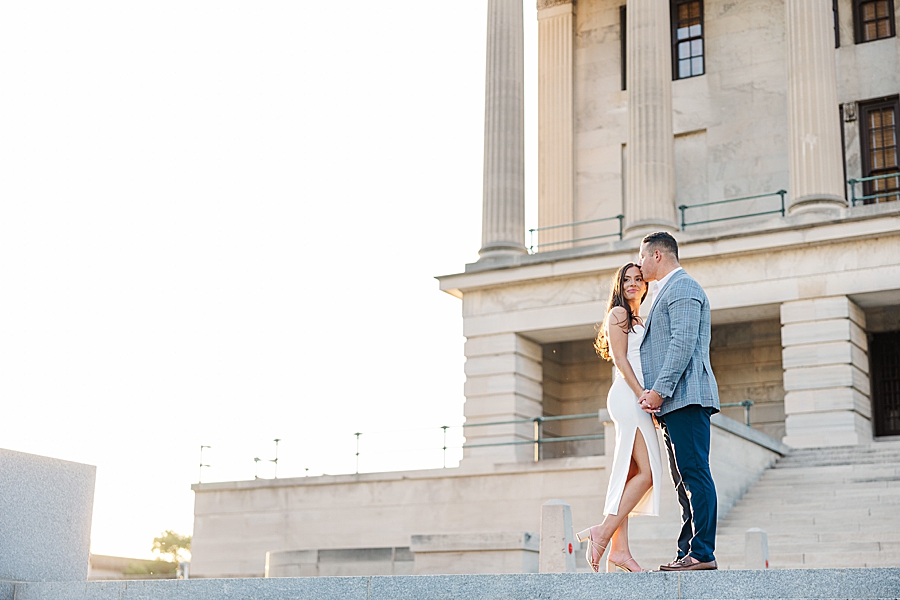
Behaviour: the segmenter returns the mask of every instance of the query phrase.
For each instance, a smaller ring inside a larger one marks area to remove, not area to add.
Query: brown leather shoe
[[[683,557],[685,558],[678,559],[666,565],[662,565],[659,567],[660,571],[681,571],[704,570],[717,570],[717,565],[716,561],[704,562],[694,562],[688,557]]]

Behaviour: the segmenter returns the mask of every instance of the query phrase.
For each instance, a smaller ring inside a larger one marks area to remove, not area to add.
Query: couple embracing
[[[641,242],[639,263],[627,263],[616,272],[606,316],[594,345],[600,356],[615,363],[616,374],[607,399],[607,407],[616,427],[616,441],[602,523],[575,534],[581,542],[588,541],[586,557],[593,571],[599,572],[601,559],[608,547],[607,570],[642,571],[630,552],[628,541],[628,516],[659,514],[661,455],[654,420],[661,427],[682,516],[682,526],[677,544],[677,557],[659,571],[716,570],[714,552],[717,512],[716,492],[709,468],[710,416],[719,410],[717,384],[709,361],[710,311],[708,300],[700,285],[679,266],[677,241],[668,233],[659,232],[647,235]],[[657,290],[645,322],[638,314],[650,281],[657,281]]]

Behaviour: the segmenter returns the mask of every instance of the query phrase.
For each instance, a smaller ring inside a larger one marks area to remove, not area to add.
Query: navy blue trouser
[[[711,409],[696,405],[690,405],[658,417],[663,432],[673,479],[682,513],[682,527],[678,541],[678,557],[690,556],[701,562],[714,561],[714,555],[717,517],[717,495],[709,467],[710,427]]]

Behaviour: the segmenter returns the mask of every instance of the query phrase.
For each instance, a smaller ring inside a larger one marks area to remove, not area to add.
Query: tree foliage
[[[161,555],[171,557],[171,561],[176,563],[181,562],[184,558],[184,552],[189,552],[191,547],[191,542],[192,536],[183,536],[171,530],[166,530],[158,537],[154,538],[153,543],[152,550],[157,552]]]

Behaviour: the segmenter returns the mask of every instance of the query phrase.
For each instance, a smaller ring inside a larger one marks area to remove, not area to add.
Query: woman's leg
[[[607,515],[602,523],[591,528],[591,535],[593,540],[603,546],[607,543],[613,544],[612,540],[618,529],[626,522],[629,514],[652,486],[652,475],[650,469],[649,454],[641,430],[636,429],[632,450],[632,467],[636,472],[631,477],[631,468],[622,494],[617,513]],[[623,547],[627,551],[627,524],[626,530],[618,535],[616,545],[610,548],[610,558],[618,562],[624,562],[631,554],[622,554]]]

